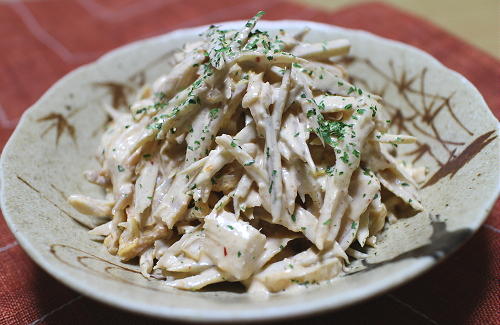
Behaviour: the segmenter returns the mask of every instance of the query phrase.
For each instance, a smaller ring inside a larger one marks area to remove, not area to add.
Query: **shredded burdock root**
[[[108,251],[125,261],[138,257],[143,276],[164,279],[167,285],[180,289],[197,290],[210,284],[224,281],[241,282],[251,292],[273,292],[332,279],[342,271],[349,258],[361,258],[366,255],[350,246],[356,241],[362,246],[376,244],[376,236],[384,226],[388,211],[381,195],[382,187],[391,200],[417,211],[422,210],[414,178],[423,171],[399,164],[386,148],[416,141],[412,136],[387,134],[388,128],[380,98],[348,82],[345,70],[335,63],[335,58],[348,53],[351,44],[345,39],[312,43],[302,41],[308,30],[292,36],[282,29],[276,36],[253,28],[264,12],[260,12],[239,30],[223,30],[211,25],[200,41],[186,45],[176,56],[178,63],[152,85],[142,87],[129,111],[106,107],[112,120],[103,136],[98,156],[101,169],[84,173],[88,180],[104,188],[107,193],[105,200],[78,195],[70,196],[69,201],[79,212],[111,219],[89,232],[103,237]]]

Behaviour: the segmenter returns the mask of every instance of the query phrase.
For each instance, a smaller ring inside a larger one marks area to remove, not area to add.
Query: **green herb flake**
[[[125,169],[120,165],[118,165],[117,168],[118,171],[121,172],[125,171]]]
[[[401,185],[404,186],[409,186],[409,184],[405,182],[402,182]]]
[[[242,255],[240,251],[238,251],[237,254],[238,259],[240,256],[241,258],[241,254]]]
[[[323,225],[330,225],[332,221],[332,219],[330,218],[324,222]]]
[[[294,137],[298,137],[300,133],[301,132],[298,132],[294,134]]]
[[[255,160],[250,160],[252,161],[249,161],[245,163],[244,162],[244,166],[250,166],[254,164],[255,162]]]
[[[137,115],[143,113],[148,109],[146,108],[140,108],[142,109],[138,109],[135,113]]]
[[[348,162],[349,164],[349,157],[347,153],[348,152],[344,152],[342,156],[340,158],[343,162],[347,164]]]
[[[227,225],[227,228],[231,229],[229,230],[234,230],[234,227],[230,225]]]
[[[157,92],[153,94],[155,95],[154,96],[158,98],[160,100],[166,99],[165,98],[166,94],[162,92]]]
[[[357,224],[354,220],[351,225],[351,229],[356,229],[357,225]]]
[[[290,216],[292,221],[295,222],[296,222],[296,216],[297,215],[293,214]]]
[[[151,154],[145,154],[144,153],[143,158],[147,159],[151,158]]]
[[[210,109],[209,113],[210,117],[212,120],[217,118],[218,116],[219,108],[212,108],[214,109]]]
[[[344,127],[350,126],[341,121],[335,121],[325,120],[320,113],[317,118],[318,120],[319,128],[317,128],[316,132],[326,143],[331,144],[335,143],[331,140],[331,135],[335,136],[341,139],[344,137]]]
[[[344,106],[344,109],[348,110],[352,108],[352,104],[348,104]]]
[[[237,144],[233,141],[231,141],[230,145],[232,145],[230,146],[234,148],[237,147]]]

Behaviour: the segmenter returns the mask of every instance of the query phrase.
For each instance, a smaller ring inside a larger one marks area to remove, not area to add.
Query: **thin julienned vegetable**
[[[143,276],[164,279],[166,284],[179,289],[196,290],[216,282],[235,281],[243,283],[250,292],[270,293],[319,283],[336,277],[351,257],[359,258],[365,255],[350,246],[355,240],[362,246],[376,244],[376,236],[383,227],[387,216],[396,203],[418,211],[423,209],[418,197],[416,184],[422,176],[423,169],[400,164],[388,151],[391,147],[416,142],[413,136],[388,134],[386,119],[380,98],[348,82],[345,70],[334,59],[349,52],[350,43],[344,39],[310,43],[304,41],[307,30],[294,35],[282,30],[275,35],[254,28],[263,13],[259,12],[239,30],[224,30],[212,25],[199,41],[187,45],[176,56],[178,63],[150,86],[142,87],[129,111],[108,108],[112,119],[99,147],[100,169],[84,173],[88,180],[103,187],[107,193],[105,199],[90,198],[83,195],[70,195],[69,202],[82,213],[109,218],[107,222],[91,230],[91,234],[103,236],[108,251],[126,261],[138,257]]]

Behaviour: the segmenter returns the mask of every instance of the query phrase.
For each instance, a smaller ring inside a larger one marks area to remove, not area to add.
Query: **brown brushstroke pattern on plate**
[[[37,193],[41,198],[48,202],[58,210],[81,226],[89,230],[94,228],[93,226],[85,223],[72,215],[68,212],[62,208],[53,200],[46,195],[24,178],[18,175],[16,175],[17,179],[27,186],[28,187],[33,191]]]
[[[112,99],[111,102],[113,108],[126,107],[128,106],[128,94],[133,91],[133,87],[129,85],[122,83],[111,81],[105,82],[98,82],[93,84],[93,86],[98,87],[106,88]]]
[[[106,81],[93,83],[91,86],[105,88],[111,97],[112,108],[116,109],[123,108],[127,108],[129,105],[129,96],[133,94],[135,90],[143,86],[146,82],[146,70],[162,63],[169,64],[167,59],[171,58],[174,51],[169,51],[150,62],[140,69],[139,69],[128,77],[128,83],[124,83],[113,81]],[[67,120],[79,111],[78,109],[72,111],[66,116],[57,112],[52,112],[36,120],[39,123],[50,121],[54,122],[42,132],[41,137],[45,136],[52,128],[56,128],[56,137],[55,144],[58,145],[60,138],[66,131],[76,145],[76,128]],[[91,134],[93,137],[97,136],[99,130],[103,129],[108,124],[109,119]],[[71,110],[71,105],[65,105],[66,110]],[[71,93],[70,98],[75,97]]]
[[[129,83],[124,83],[113,81],[105,81],[92,84],[97,87],[101,87],[106,88],[111,96],[112,100],[111,99],[112,108],[117,109],[123,107],[128,107],[129,103],[128,98],[130,94],[134,92],[134,90],[139,88],[146,84],[146,71],[151,68],[162,63],[163,62],[167,64],[167,60],[171,58],[174,51],[170,51],[166,53],[153,60],[132,74],[127,78]]]
[[[37,118],[37,122],[53,121],[53,123],[42,132],[41,137],[45,136],[51,129],[55,128],[56,132],[56,137],[55,141],[57,147],[60,137],[66,131],[75,144],[76,142],[75,127],[69,123],[66,117],[59,113],[52,112],[38,119]]]
[[[447,156],[445,161],[440,160],[435,152],[436,148],[431,144],[417,140],[415,149],[403,154],[411,159],[412,163],[418,162],[425,155],[429,155],[440,168],[420,187],[423,188],[435,184],[448,174],[452,177],[469,161],[497,137],[489,138],[495,131],[488,132],[474,139],[462,152],[457,155],[458,149],[464,146],[466,142],[447,139],[440,134],[436,119],[444,111],[448,112],[454,124],[468,136],[473,137],[474,133],[459,119],[454,110],[452,103],[453,93],[445,95],[429,92],[426,88],[427,68],[423,68],[412,76],[404,69],[398,72],[393,61],[388,61],[390,74],[386,73],[369,60],[355,57],[349,56],[337,61],[346,66],[357,64],[362,64],[383,78],[386,82],[377,88],[370,87],[369,83],[361,77],[353,75],[349,78],[351,82],[362,84],[368,91],[383,97],[389,87],[394,87],[406,106],[412,111],[411,115],[405,116],[400,107],[384,99],[384,106],[389,112],[392,126],[399,133],[411,134],[410,126],[424,138],[430,138],[446,151]],[[410,95],[417,96],[416,100],[411,100]]]
[[[450,175],[450,179],[455,175],[457,171],[473,158],[485,147],[492,141],[497,138],[497,136],[489,137],[495,133],[495,129],[482,135],[477,138],[471,143],[456,157],[452,156],[448,162],[447,162],[423,185],[420,187],[423,188],[433,185],[446,176]]]

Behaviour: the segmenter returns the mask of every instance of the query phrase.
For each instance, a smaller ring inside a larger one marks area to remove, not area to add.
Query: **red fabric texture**
[[[211,1],[187,0],[47,0],[24,2],[7,2],[0,5],[0,148],[4,146],[23,111],[32,104],[57,80],[76,67],[94,60],[109,50],[132,41],[164,33],[175,29],[220,21],[248,18],[260,9],[267,12],[266,19],[305,19],[369,31],[381,36],[405,42],[425,50],[449,67],[461,73],[477,86],[496,116],[500,117],[500,97],[498,93],[500,82],[500,65],[499,61],[425,21],[381,3],[368,3],[350,7],[334,12],[321,11],[285,1],[260,0],[248,1],[215,0]],[[486,222],[475,236],[462,248],[441,264],[416,280],[396,290],[364,303],[336,312],[285,322],[291,324],[305,322],[316,324],[340,322],[354,324],[498,324],[500,305],[499,273],[500,267],[500,201],[498,201]],[[113,309],[86,298],[59,283],[33,263],[16,242],[4,220],[0,217],[0,324],[112,324],[161,323],[155,320]]]

